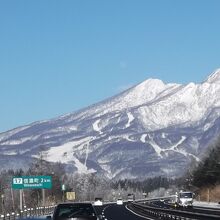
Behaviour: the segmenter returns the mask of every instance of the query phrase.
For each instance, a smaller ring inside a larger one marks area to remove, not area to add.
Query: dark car
[[[101,216],[98,216],[94,208],[91,203],[60,203],[62,204],[58,204],[54,211],[53,218],[53,220],[64,220],[68,219],[75,220],[98,220],[102,219]],[[51,217],[46,217],[49,218]]]

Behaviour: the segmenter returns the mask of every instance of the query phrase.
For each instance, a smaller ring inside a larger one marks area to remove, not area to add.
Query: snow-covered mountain
[[[77,172],[86,173],[97,172],[111,178],[144,178],[158,175],[171,176],[180,176],[192,160],[199,161],[207,148],[219,134],[220,126],[220,69],[218,69],[203,82],[199,84],[190,83],[186,85],[174,84],[166,84],[157,79],[149,79],[113,97],[74,113],[68,114],[51,120],[38,122],[11,130],[0,134],[0,164],[2,168],[18,168],[24,166],[28,166],[32,159],[36,158],[40,151],[44,151],[47,161],[65,163],[69,172]]]

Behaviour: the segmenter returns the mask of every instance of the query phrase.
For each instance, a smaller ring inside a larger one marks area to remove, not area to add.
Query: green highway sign
[[[51,176],[22,176],[20,177],[13,177],[12,182],[12,188],[15,189],[51,189],[52,187],[52,180]]]

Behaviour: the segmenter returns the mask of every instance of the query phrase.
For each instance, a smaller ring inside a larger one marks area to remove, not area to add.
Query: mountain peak
[[[220,68],[216,70],[209,76],[208,76],[207,80],[205,82],[209,83],[213,83],[211,84],[216,83],[220,83]]]
[[[142,82],[135,87],[139,88],[140,88],[140,87],[145,89],[151,87],[155,88],[155,87],[159,88],[157,87],[161,88],[162,86],[162,89],[165,85],[162,80],[158,79],[157,79],[150,78]]]

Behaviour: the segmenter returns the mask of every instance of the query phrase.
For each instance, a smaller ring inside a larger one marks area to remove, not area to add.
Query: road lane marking
[[[112,205],[109,205],[105,207],[102,211],[102,215],[104,219],[104,220],[108,220],[105,216],[104,212],[106,211],[104,210]]]
[[[147,217],[141,215],[136,213],[127,207],[127,205],[124,207],[129,211],[136,215],[136,216],[141,217],[148,220],[155,220],[155,219]]]

